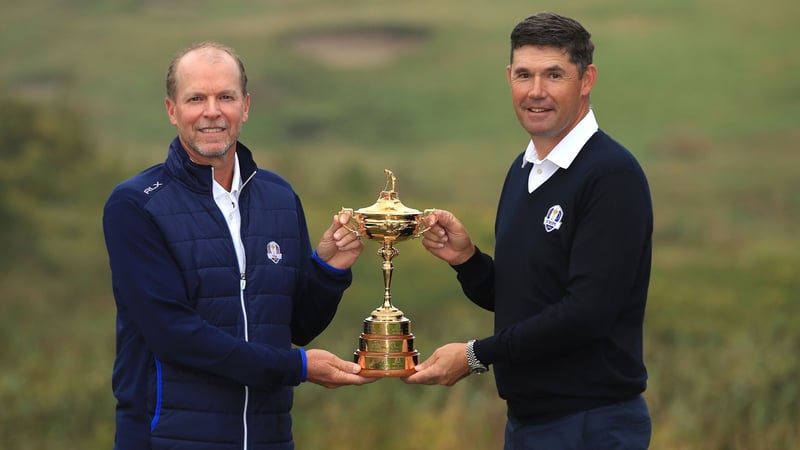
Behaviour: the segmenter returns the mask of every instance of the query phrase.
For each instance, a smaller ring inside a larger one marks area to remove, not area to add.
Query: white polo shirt
[[[239,195],[242,185],[238,156],[236,154],[231,192],[226,191],[215,179],[213,182],[213,195],[214,199],[225,218],[231,235],[238,261],[240,273],[244,273],[245,269],[245,260],[244,249],[240,231],[241,219],[240,211],[238,206],[239,200]],[[212,166],[212,178],[214,168]]]

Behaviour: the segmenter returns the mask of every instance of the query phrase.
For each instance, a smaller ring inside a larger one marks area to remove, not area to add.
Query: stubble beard
[[[230,151],[233,146],[233,142],[226,142],[223,148],[219,150],[208,150],[204,149],[201,145],[193,145],[192,149],[196,154],[205,158],[212,159],[216,159],[224,157]]]
[[[235,148],[235,140],[227,138],[222,142],[202,143],[197,140],[186,140],[182,139],[185,148],[187,148],[196,158],[194,159],[204,159],[208,161],[219,160],[224,158],[229,153],[232,148]]]

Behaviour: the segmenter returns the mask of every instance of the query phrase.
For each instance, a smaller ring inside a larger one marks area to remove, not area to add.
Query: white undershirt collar
[[[585,144],[599,128],[593,112],[591,108],[586,115],[552,150],[543,160],[539,160],[536,149],[532,140],[528,143],[523,159],[522,167],[524,168],[528,162],[532,164],[531,170],[528,181],[528,192],[531,193],[553,175],[559,168],[567,169],[577,156]]]

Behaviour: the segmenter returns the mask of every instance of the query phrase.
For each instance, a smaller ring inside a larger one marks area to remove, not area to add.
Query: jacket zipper
[[[244,328],[244,338],[246,342],[249,342],[249,334],[248,327],[249,323],[247,315],[245,300],[246,278],[245,272],[240,272],[240,302],[243,316]],[[248,435],[247,412],[249,400],[249,386],[245,385],[244,390],[245,395],[243,411],[242,410],[243,430],[243,450],[248,450]],[[251,179],[256,175],[257,171],[253,171],[249,177],[243,182],[240,192],[240,198],[242,192]],[[241,220],[239,234],[241,235]],[[242,252],[246,253],[244,247]],[[239,213],[241,215],[241,209]]]
[[[243,271],[240,275],[240,299],[244,323],[244,337],[245,341],[249,341],[248,322],[244,296],[246,285],[246,276]],[[243,426],[243,450],[247,450],[248,446],[248,435],[247,412],[249,400],[249,387],[245,384],[244,389],[245,396],[242,414]]]

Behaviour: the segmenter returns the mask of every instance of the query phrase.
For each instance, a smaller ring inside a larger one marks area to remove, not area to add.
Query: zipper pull
[[[241,273],[240,276],[240,288],[243,292],[245,290],[246,284],[245,273]]]

